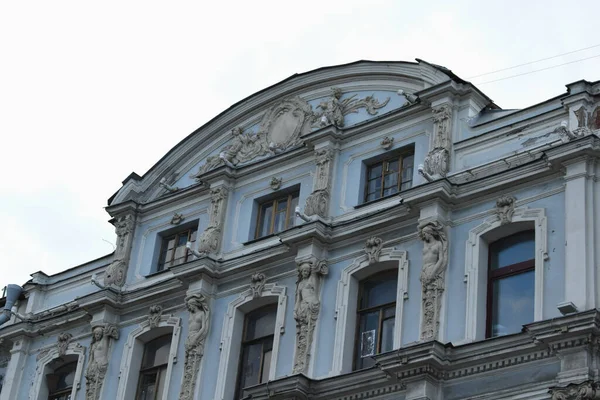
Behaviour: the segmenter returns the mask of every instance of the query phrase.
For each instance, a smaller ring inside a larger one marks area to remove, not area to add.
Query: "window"
[[[157,271],[161,271],[186,262],[189,260],[190,254],[187,250],[186,243],[189,242],[195,243],[197,234],[197,227],[192,227],[179,231],[175,234],[171,234],[162,238],[162,244],[157,267]]]
[[[162,395],[166,381],[166,374],[171,343],[171,334],[168,334],[155,339],[145,344],[138,384],[136,400],[157,400],[162,399]]]
[[[259,210],[255,238],[263,237],[275,233],[283,231],[294,226],[295,216],[294,212],[298,202],[299,192],[295,192],[261,203]]]
[[[360,283],[357,311],[357,329],[354,370],[366,368],[375,364],[369,356],[393,350],[398,271],[396,269],[379,273],[364,280]]]
[[[414,151],[411,147],[411,149],[374,163],[368,165],[367,170],[364,201],[367,202],[389,196],[412,187],[412,182],[414,158]]]
[[[535,257],[535,231],[524,231],[498,240],[490,244],[489,249],[487,302],[487,316],[486,337],[493,337],[520,332],[523,325],[534,321]]]
[[[277,305],[270,305],[251,312],[245,317],[245,325],[242,340],[241,360],[238,376],[237,394],[235,398],[239,398],[242,393],[243,388],[266,382],[268,380],[272,354],[275,326]]]
[[[54,372],[46,375],[46,379],[49,393],[48,400],[71,400],[71,396],[74,382],[77,365],[77,362],[71,362],[54,370]]]

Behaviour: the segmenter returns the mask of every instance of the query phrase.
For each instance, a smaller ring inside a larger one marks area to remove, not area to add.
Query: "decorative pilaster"
[[[21,380],[26,361],[29,355],[28,352],[30,344],[30,338],[23,336],[12,339],[12,348],[10,351],[11,356],[8,364],[1,393],[0,394],[0,400],[11,400],[19,398],[19,391],[21,384]]]
[[[310,359],[314,333],[320,310],[320,292],[321,282],[324,276],[328,274],[328,268],[327,263],[323,260],[317,260],[313,256],[297,261],[298,278],[296,288],[294,315],[297,330],[296,335],[296,349],[294,361],[293,374],[300,373],[307,373]]]
[[[566,244],[565,253],[565,302],[572,302],[579,312],[598,307],[599,282],[600,278],[598,274],[596,265],[600,262],[600,224],[597,217],[600,210],[600,185],[596,181],[600,173],[600,164],[596,158],[585,156],[563,163],[566,169],[565,180],[565,240]]]
[[[588,380],[578,384],[570,384],[565,387],[553,387],[547,392],[551,394],[551,400],[600,400],[600,383]]]
[[[185,351],[184,374],[179,397],[180,400],[191,400],[195,398],[194,394],[199,370],[204,351],[204,345],[209,330],[210,312],[207,299],[201,294],[193,294],[186,297],[185,301],[189,314],[189,323],[188,334],[185,344]]]
[[[445,177],[449,170],[450,160],[452,110],[450,105],[443,105],[433,109],[434,132],[433,133],[433,146],[425,158],[424,163],[424,168],[425,172],[435,178]]]
[[[224,220],[228,190],[224,187],[218,187],[211,190],[211,200],[209,225],[201,235],[199,241],[198,251],[205,254],[212,253],[217,253],[220,249],[222,237],[223,224]]]
[[[326,218],[328,214],[329,208],[331,177],[333,163],[332,163],[334,151],[330,148],[325,148],[315,151],[316,165],[316,173],[313,186],[313,192],[307,197],[304,213],[308,216],[317,215]]]
[[[86,381],[86,400],[99,400],[104,380],[108,367],[111,343],[111,338],[118,341],[119,335],[118,329],[115,325],[107,323],[108,324],[92,326],[92,341],[90,346],[88,366],[85,373]]]
[[[438,339],[440,320],[440,316],[442,301],[442,296],[445,286],[445,272],[448,262],[448,241],[445,226],[438,221],[424,221],[419,224],[418,229],[419,236],[423,243],[423,264],[420,277],[422,288],[421,340],[433,340]]]
[[[125,284],[135,226],[135,216],[132,214],[129,214],[118,217],[115,223],[115,231],[117,235],[117,243],[113,261],[106,269],[104,277],[104,285],[114,285],[121,287]]]

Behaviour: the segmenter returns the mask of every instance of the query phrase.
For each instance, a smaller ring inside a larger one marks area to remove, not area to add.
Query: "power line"
[[[564,53],[550,57],[545,58],[525,63],[505,68],[485,73],[473,76],[468,77],[465,79],[471,79],[496,73],[528,65],[560,57],[566,55],[575,53],[593,48],[600,47],[600,44]]]
[[[593,56],[568,62],[561,64],[556,65],[527,72],[510,76],[494,80],[476,84],[477,86],[504,80],[509,79],[516,77],[530,74],[546,70],[551,69],[570,64],[587,60],[594,58],[600,57],[600,54]]]

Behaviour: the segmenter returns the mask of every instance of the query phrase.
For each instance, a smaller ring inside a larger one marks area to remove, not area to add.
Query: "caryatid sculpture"
[[[108,367],[108,362],[110,346],[110,337],[116,340],[120,337],[116,326],[109,324],[92,327],[92,341],[90,347],[90,351],[89,360],[85,376],[86,378],[86,400],[99,400],[103,383]]]
[[[437,221],[419,223],[419,236],[423,242],[423,252],[422,260],[423,264],[420,277],[422,285],[422,309],[421,340],[432,340],[438,337],[442,296],[445,285],[445,272],[448,262],[448,243],[445,228],[442,224]]]
[[[293,370],[293,373],[306,373],[308,368],[314,331],[320,310],[320,302],[319,298],[321,278],[328,273],[328,268],[326,262],[313,259],[308,259],[298,262],[298,277],[295,300],[294,313],[294,318],[296,322],[297,331],[296,336],[296,351]]]
[[[186,306],[189,312],[189,322],[188,335],[185,342],[185,354],[184,373],[179,400],[192,400],[194,397],[195,386],[200,365],[203,356],[205,340],[208,334],[210,312],[207,299],[201,294],[192,294],[185,298]]]

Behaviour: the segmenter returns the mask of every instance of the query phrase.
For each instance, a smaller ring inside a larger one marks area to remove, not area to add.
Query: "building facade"
[[[569,84],[565,93],[522,110],[502,110],[483,93],[445,68],[419,60],[412,62],[358,62],[294,75],[235,104],[184,139],[142,177],[132,173],[106,207],[118,235],[115,253],[51,276],[38,271],[22,289],[11,287],[4,300],[5,321],[0,328],[0,374],[3,378],[0,400],[125,399],[399,399],[403,400],[514,399],[600,399],[600,316],[596,310],[600,302],[600,83],[581,81]]]

